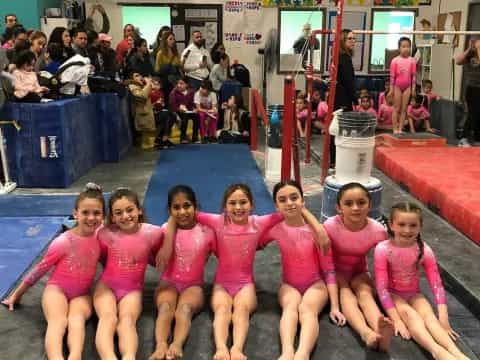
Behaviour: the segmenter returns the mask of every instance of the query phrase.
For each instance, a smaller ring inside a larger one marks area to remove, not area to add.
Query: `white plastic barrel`
[[[373,165],[373,155],[375,143],[375,134],[376,118],[370,114],[359,112],[343,112],[338,115],[338,133],[335,138],[336,152],[336,167],[335,176],[339,182],[343,183],[350,182],[356,182],[365,183],[369,181]]]

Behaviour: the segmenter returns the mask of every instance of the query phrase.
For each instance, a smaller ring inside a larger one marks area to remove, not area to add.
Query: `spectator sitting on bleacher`
[[[53,75],[54,74],[56,73],[64,60],[63,48],[62,44],[56,43],[50,43],[47,48],[47,53],[46,53],[48,60],[46,65],[45,70],[46,71]]]
[[[36,58],[35,71],[38,72],[44,68],[46,63],[45,54],[45,46],[47,42],[47,37],[43,32],[39,31],[34,31],[30,37],[30,49],[34,54]]]
[[[216,135],[218,115],[218,102],[216,93],[212,90],[212,84],[210,80],[204,80],[201,84],[199,90],[194,95],[194,102],[199,120],[200,130],[202,139],[202,143],[212,143],[217,142]]]
[[[90,49],[90,57],[92,61],[92,57],[96,58],[95,73],[97,75],[111,78],[115,77],[117,70],[117,65],[115,59],[115,51],[110,47],[111,43],[112,37],[104,33],[100,33],[98,36],[98,43],[96,47]]]
[[[219,143],[249,143],[250,120],[247,111],[243,109],[242,102],[242,97],[233,95],[228,100],[228,101],[222,104],[222,108],[224,111],[224,117],[223,128],[217,131],[217,135]]]
[[[164,90],[168,93],[170,92],[176,84],[177,79],[181,76],[182,72],[180,57],[177,47],[175,35],[169,30],[163,32],[159,48],[156,54],[155,63],[155,72],[160,76]]]
[[[134,48],[128,57],[127,62],[126,72],[128,73],[135,72],[139,73],[144,77],[153,75],[153,64],[152,66],[150,55],[149,55],[147,42],[144,38],[139,38],[134,41]]]
[[[22,25],[18,24],[13,27],[13,34],[14,38],[13,47],[7,50],[7,56],[11,64],[13,64],[16,56],[20,51],[28,49],[29,45],[28,41],[27,32],[25,28]],[[9,71],[13,71],[12,67]]]
[[[49,37],[48,44],[53,43],[62,44],[62,52],[63,58],[61,62],[65,61],[69,58],[75,55],[75,53],[71,46],[71,39],[70,32],[64,27],[55,27]]]
[[[360,104],[357,108],[356,111],[361,112],[366,112],[371,114],[376,117],[377,117],[377,113],[373,107],[372,104],[372,100],[370,96],[368,95],[363,95],[360,99]]]
[[[157,77],[152,77],[152,90],[150,94],[150,100],[152,104],[157,130],[157,136],[154,144],[162,149],[174,147],[174,144],[168,139],[176,119],[176,115],[168,110],[165,105],[165,95],[162,89],[161,79]]]
[[[49,91],[49,89],[40,85],[37,78],[37,75],[34,70],[35,63],[36,59],[34,54],[29,50],[24,50],[17,55],[15,62],[16,69],[13,71],[14,81],[14,100],[18,102],[40,102],[44,94]]]
[[[188,120],[191,119],[193,124],[192,142],[199,143],[199,123],[197,115],[193,112],[194,108],[194,91],[188,87],[187,78],[182,77],[177,80],[175,88],[171,92],[169,96],[169,110],[176,113],[179,117],[181,121],[180,130],[181,133],[180,138],[180,142],[184,144],[189,142],[187,135]]]
[[[85,30],[80,28],[74,28],[72,32],[72,48],[76,54],[80,55],[84,57],[88,57],[87,44],[88,43],[87,34]]]
[[[379,107],[377,125],[378,129],[388,130],[392,130],[393,126],[392,118],[394,109],[393,106],[393,95],[388,93],[385,97],[385,102],[380,105]]]
[[[226,53],[226,51],[225,47],[223,43],[219,41],[220,42],[215,43],[212,48],[211,51],[211,57],[213,64],[218,64],[220,61],[220,57],[221,55]]]
[[[219,62],[214,64],[209,77],[209,78],[212,83],[213,88],[217,93],[220,92],[223,82],[228,79],[228,74],[230,66],[229,62],[229,58],[227,54],[221,52],[218,57]]]
[[[131,24],[125,24],[123,31],[124,35],[123,40],[119,42],[116,48],[116,60],[118,65],[122,67],[125,65],[125,59],[127,54],[133,47],[134,40],[137,36],[134,26]]]
[[[153,111],[153,107],[150,98],[150,94],[152,90],[152,83],[150,78],[146,77],[144,78],[139,72],[133,72],[131,78],[131,82],[128,87],[133,96],[135,113],[134,120],[135,129],[141,134],[141,148],[144,150],[152,150],[155,148],[156,130],[155,120]]]
[[[17,23],[17,19],[16,15],[11,13],[12,14],[9,14],[5,15],[4,19],[5,25],[5,32],[4,34],[0,36],[0,42],[3,44],[5,41],[5,36],[8,30],[13,28]]]

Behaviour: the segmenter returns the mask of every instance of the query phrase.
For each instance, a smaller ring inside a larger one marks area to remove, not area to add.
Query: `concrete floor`
[[[259,305],[257,312],[253,316],[245,350],[251,360],[272,360],[277,358],[279,354],[278,324],[280,317],[280,309],[277,302],[277,293],[281,275],[279,252],[275,246],[270,246],[256,255],[255,272]],[[26,294],[18,311],[10,313],[4,308],[0,308],[0,359],[44,359],[43,340],[45,325],[41,311],[40,301],[45,279],[43,279]],[[366,350],[359,338],[348,327],[340,329],[330,323],[326,311],[320,316],[320,336],[312,359],[430,359],[430,356],[426,354],[413,343],[394,338],[390,354],[381,354]],[[86,182],[93,181],[102,185],[105,191],[110,191],[119,186],[129,186],[140,194],[144,194],[157,159],[161,159],[161,152],[144,153],[134,149],[120,164],[101,164],[77,181],[69,189],[19,189],[15,193],[72,193],[80,191]],[[452,325],[462,336],[459,344],[472,359],[477,359],[480,354],[478,339],[480,332],[480,323],[466,307],[449,293],[448,298]],[[154,347],[154,331],[155,309],[152,299],[158,276],[153,269],[148,269],[146,277],[146,287],[144,295],[144,310],[138,325],[140,345],[137,359],[147,359]],[[206,305],[204,311],[194,319],[191,333],[185,348],[185,359],[211,359],[213,352],[212,325],[212,314]],[[306,190],[307,206],[319,217],[321,207],[321,188],[319,180],[320,168],[314,161],[311,165],[302,165],[303,184]],[[426,210],[425,230],[445,228],[452,234],[442,233],[443,242],[457,241],[458,233],[435,215]],[[386,210],[391,206],[390,202],[409,195],[382,175],[375,173],[384,182],[385,188],[383,205]],[[94,347],[94,339],[96,320],[92,319],[88,324],[84,358],[89,360],[98,358]],[[212,283],[216,260],[211,259],[207,265],[206,278],[208,284]],[[260,169],[263,163],[262,151],[255,153]],[[425,234],[429,243],[429,234]],[[421,287],[425,289],[425,281]],[[209,284],[207,294],[211,289]]]

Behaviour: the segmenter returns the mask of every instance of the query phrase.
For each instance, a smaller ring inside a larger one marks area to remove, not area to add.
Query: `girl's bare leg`
[[[328,294],[327,289],[323,281],[319,281],[312,285],[305,293],[299,306],[299,316],[301,327],[299,345],[294,358],[296,360],[308,360],[318,337],[319,329],[318,315],[328,301]]]
[[[175,313],[175,325],[173,341],[168,350],[167,355],[167,359],[180,359],[183,355],[183,346],[188,336],[190,330],[192,318],[194,314],[201,310],[204,303],[203,289],[199,286],[193,286],[184,290],[180,295]]]
[[[229,328],[232,317],[232,310],[233,300],[226,290],[221,285],[215,284],[213,290],[211,303],[214,314],[213,331],[214,329],[214,339],[216,348],[216,352],[213,358],[215,360],[230,360],[230,354],[227,345],[227,341],[229,333]]]
[[[158,314],[157,315],[155,331],[156,345],[155,351],[149,358],[149,360],[162,360],[166,358],[168,347],[168,338],[170,333],[171,325],[173,319],[177,301],[177,292],[175,288],[167,284],[162,283],[156,291],[155,296],[155,300]]]
[[[69,304],[68,321],[68,330],[67,341],[69,349],[69,355],[68,360],[81,360],[85,337],[85,324],[92,314],[92,302],[90,296],[80,296],[72,299]]]
[[[411,299],[411,305],[420,316],[423,320],[427,329],[437,343],[448,351],[458,359],[467,359],[467,357],[461,352],[452,339],[441,325],[430,304],[426,298],[420,294]]]
[[[280,321],[279,329],[282,349],[282,354],[278,360],[293,360],[295,355],[294,342],[299,320],[299,315],[298,311],[302,298],[301,294],[294,288],[284,282],[280,288],[278,296],[280,305],[282,308],[282,315]]]
[[[136,323],[142,311],[142,293],[139,291],[133,291],[123,297],[118,304],[118,320],[117,329],[119,345],[119,349],[122,356],[122,360],[135,360],[138,347],[138,336],[136,328]]]
[[[406,124],[406,116],[407,108],[410,102],[411,89],[409,88],[403,91],[401,95],[402,99],[400,111],[399,123],[400,129],[401,133],[403,128]]]
[[[233,312],[232,316],[233,330],[233,344],[230,350],[231,360],[245,360],[248,358],[244,355],[243,350],[248,332],[250,315],[255,311],[257,305],[256,292],[254,284],[248,284],[241,289],[235,296],[233,300]]]
[[[399,126],[400,116],[401,107],[402,103],[402,92],[399,87],[395,86],[393,92],[393,104],[394,110],[392,114],[393,132],[395,134],[399,133],[399,130],[401,133],[401,126]]]
[[[45,348],[47,356],[49,360],[63,360],[63,338],[68,325],[68,315],[69,305],[66,297],[61,289],[54,285],[47,285],[42,296],[42,308],[47,322],[47,326],[45,338]]]
[[[111,289],[101,281],[98,283],[94,293],[93,301],[95,310],[99,320],[98,322],[95,342],[99,355],[102,360],[116,360],[117,358],[115,354],[113,340],[118,320],[117,313],[117,304],[116,299]]]
[[[454,356],[436,342],[427,329],[423,320],[413,307],[408,304],[405,300],[396,295],[392,294],[392,299],[398,313],[414,340],[421,346],[431,353],[435,360],[455,360]]]
[[[337,273],[337,282],[339,286],[341,309],[349,324],[361,337],[368,348],[377,348],[381,337],[375,330],[368,325],[364,315],[361,310],[356,296],[350,286],[349,282],[341,275]]]

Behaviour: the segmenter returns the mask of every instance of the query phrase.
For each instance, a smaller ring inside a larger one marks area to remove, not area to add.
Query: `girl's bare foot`
[[[162,343],[158,343],[156,348],[154,352],[149,358],[149,360],[162,360],[166,359],[166,356],[168,348],[168,344],[165,342],[160,342]]]
[[[394,329],[393,324],[388,318],[381,316],[378,320],[378,331],[381,336],[381,337],[378,344],[378,349],[381,351],[388,352],[392,337],[393,337],[394,333]]]
[[[377,350],[379,345],[379,343],[381,336],[377,333],[371,330],[369,330],[367,334],[366,332],[362,337],[363,340],[368,348],[375,350]]]
[[[293,349],[290,351],[284,351],[278,359],[279,360],[294,360],[294,358],[295,354]]]
[[[223,348],[218,348],[216,351],[215,355],[213,356],[213,360],[231,360],[230,354],[228,350],[229,349],[225,347]]]
[[[182,346],[179,345],[175,343],[172,343],[169,347],[169,348],[166,355],[166,359],[169,360],[177,360],[182,358],[183,356],[183,351]]]
[[[236,348],[232,347],[230,350],[230,352],[231,360],[247,360],[247,358],[243,353],[243,352]]]

